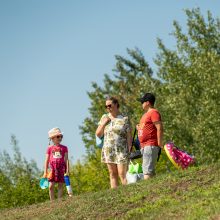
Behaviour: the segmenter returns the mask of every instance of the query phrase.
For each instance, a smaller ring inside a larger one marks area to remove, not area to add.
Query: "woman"
[[[111,188],[117,188],[118,184],[118,176],[120,179],[122,184],[125,185],[127,184],[126,175],[128,164],[128,153],[130,152],[132,145],[131,129],[128,117],[123,116],[119,111],[119,104],[118,100],[114,97],[110,97],[106,99],[106,108],[109,114],[104,114],[101,118],[99,125],[96,131],[96,135],[101,138],[104,134],[104,142],[102,150],[102,162],[107,164],[110,176],[110,182]]]

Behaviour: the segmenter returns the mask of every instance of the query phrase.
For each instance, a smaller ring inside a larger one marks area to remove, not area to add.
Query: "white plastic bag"
[[[127,184],[136,183],[138,180],[138,174],[132,174],[128,172],[126,174]]]
[[[142,173],[130,174],[132,173],[127,172],[126,176],[127,182],[127,184],[136,183],[136,182],[144,179],[144,174]]]

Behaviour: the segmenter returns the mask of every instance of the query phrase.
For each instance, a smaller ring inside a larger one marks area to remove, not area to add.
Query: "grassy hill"
[[[167,174],[159,175],[155,178],[148,181],[143,181],[123,187],[120,187],[116,190],[107,190],[94,193],[86,193],[82,195],[64,199],[61,201],[57,201],[52,203],[48,202],[21,208],[9,209],[0,211],[0,219],[46,219],[44,220],[53,219],[53,220],[60,219],[129,219],[176,219],[211,219],[215,220],[220,219],[220,162],[209,166],[197,167],[193,167],[185,171],[177,171]]]

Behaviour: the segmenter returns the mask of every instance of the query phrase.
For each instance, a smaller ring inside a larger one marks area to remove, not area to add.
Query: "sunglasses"
[[[109,105],[105,105],[105,108],[111,108],[112,106],[110,103]]]
[[[60,135],[55,137],[58,139],[62,138],[61,139],[64,137],[62,136],[64,135]]]

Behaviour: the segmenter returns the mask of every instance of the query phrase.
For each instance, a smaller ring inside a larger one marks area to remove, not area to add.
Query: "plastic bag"
[[[127,184],[136,183],[137,181],[137,177],[138,179],[137,174],[132,174],[128,172],[126,174]]]
[[[143,175],[142,165],[138,163],[135,163],[135,164],[131,161],[130,160],[129,169],[128,167],[128,172],[126,174],[127,183],[129,184],[134,183],[142,179],[144,179],[144,173]]]
[[[129,166],[128,171],[129,173],[134,174],[143,173],[142,166],[141,164],[137,163],[134,164],[131,160]]]
[[[127,172],[126,176],[127,182],[127,184],[135,183],[140,180],[144,179],[144,174],[142,173],[136,173],[132,174],[128,172]]]

